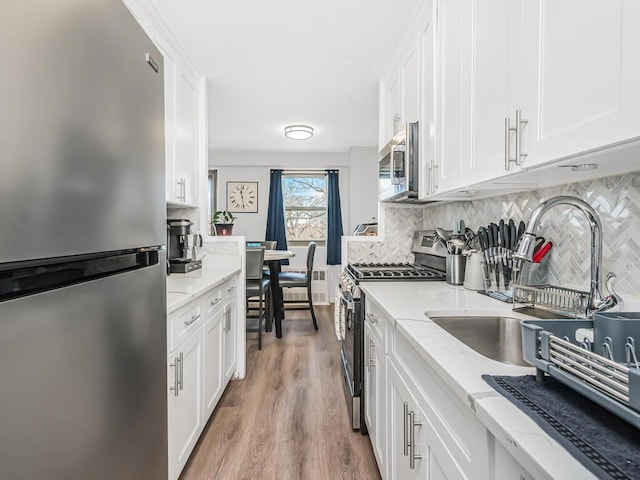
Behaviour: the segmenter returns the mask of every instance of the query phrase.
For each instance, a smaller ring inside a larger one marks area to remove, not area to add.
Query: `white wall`
[[[266,227],[269,191],[270,169],[277,168],[293,170],[311,170],[340,169],[340,187],[343,227],[345,235],[349,235],[358,223],[370,222],[377,214],[377,153],[375,147],[354,147],[348,152],[240,152],[209,151],[209,168],[218,170],[217,208],[221,210],[226,208],[226,181],[251,181],[258,182],[258,213],[237,213],[233,234],[245,236],[249,240],[263,240]],[[297,256],[291,261],[291,265],[304,265],[306,257],[306,247],[292,247]],[[326,267],[326,248],[318,247],[314,262],[317,267]],[[340,265],[330,269],[329,293],[335,288],[340,270]]]
[[[219,189],[217,197],[218,209],[226,209],[226,181],[258,181],[258,213],[254,214],[247,213],[239,214],[233,233],[262,240],[266,224],[270,168],[278,168],[296,170],[322,170],[335,167],[340,170],[341,203],[343,212],[343,227],[346,234],[350,234],[357,224],[370,222],[377,217],[377,153],[375,147],[352,147],[349,152],[231,152],[209,151],[209,168],[218,170],[218,183]]]

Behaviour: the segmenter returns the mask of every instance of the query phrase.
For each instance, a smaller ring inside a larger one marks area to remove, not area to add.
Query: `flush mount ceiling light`
[[[308,139],[312,137],[314,133],[313,127],[306,125],[299,124],[301,125],[289,125],[284,128],[284,133],[287,138],[295,140],[304,140]]]

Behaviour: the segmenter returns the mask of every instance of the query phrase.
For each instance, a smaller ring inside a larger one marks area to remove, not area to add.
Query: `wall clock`
[[[227,211],[237,213],[258,213],[258,182],[241,182],[227,181]]]

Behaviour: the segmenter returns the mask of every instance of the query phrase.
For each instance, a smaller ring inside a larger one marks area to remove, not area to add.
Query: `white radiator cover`
[[[329,305],[329,294],[327,268],[319,268],[312,271],[312,285],[313,305]],[[294,288],[282,288],[284,300],[294,301],[298,300],[302,301],[306,301],[307,297],[307,293],[306,288]],[[306,269],[293,266],[282,266],[282,271],[301,273],[306,273]]]

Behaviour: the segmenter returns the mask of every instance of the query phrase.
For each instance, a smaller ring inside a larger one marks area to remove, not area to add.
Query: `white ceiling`
[[[208,79],[209,111],[209,145],[214,150],[321,151],[346,151],[352,146],[375,146],[377,142],[377,82],[419,0],[149,0],[156,8],[171,31],[197,68]],[[283,133],[283,126],[296,123],[311,124],[317,132],[312,139],[304,141],[288,140]]]

